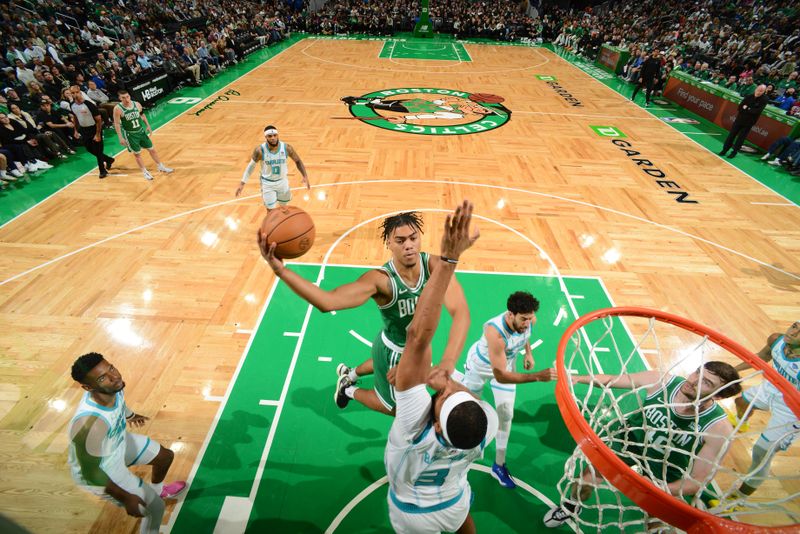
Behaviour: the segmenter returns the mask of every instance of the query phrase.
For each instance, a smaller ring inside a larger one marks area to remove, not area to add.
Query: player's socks
[[[351,383],[355,384],[358,380],[358,375],[356,371],[356,368],[351,368],[348,374],[348,378],[350,379]]]
[[[358,388],[354,386],[347,386],[349,387],[345,388],[344,392],[347,397],[351,399],[355,399],[355,393]]]
[[[499,465],[505,465],[506,461],[506,449],[497,448],[496,453],[496,458],[495,463]]]

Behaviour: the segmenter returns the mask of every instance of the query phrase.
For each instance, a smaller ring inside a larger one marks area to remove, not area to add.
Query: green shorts
[[[386,376],[389,370],[398,364],[402,353],[402,348],[395,345],[394,348],[387,346],[383,339],[381,331],[375,339],[372,346],[371,355],[373,360],[374,370],[374,384],[373,388],[382,404],[389,410],[393,410],[396,404],[395,395],[395,388],[390,385]],[[394,349],[401,349],[400,352]]]
[[[149,149],[153,147],[152,142],[146,132],[144,131],[138,133],[122,132],[128,144],[128,151],[135,153],[139,153],[142,148]]]

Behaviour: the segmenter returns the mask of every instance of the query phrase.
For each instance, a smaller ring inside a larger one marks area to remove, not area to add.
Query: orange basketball
[[[497,95],[486,93],[475,93],[470,95],[469,99],[475,102],[480,103],[502,103],[505,99],[502,97]]]
[[[264,217],[261,227],[261,234],[268,244],[276,241],[277,245],[275,252],[276,256],[282,259],[293,259],[301,256],[311,248],[315,237],[315,227],[312,219],[306,211],[294,206],[281,206],[272,210]]]

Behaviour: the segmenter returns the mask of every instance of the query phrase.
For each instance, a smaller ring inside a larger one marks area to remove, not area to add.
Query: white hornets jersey
[[[531,325],[522,333],[518,333],[511,330],[507,325],[505,319],[506,311],[484,323],[484,328],[491,327],[497,330],[503,339],[505,344],[505,354],[508,365],[508,369],[513,369],[515,365],[517,355],[521,352],[529,341],[532,329]],[[488,342],[484,334],[470,349],[470,353],[474,352],[483,363],[491,365],[489,354]]]
[[[270,151],[267,143],[261,144],[262,160],[261,179],[267,181],[280,181],[288,178],[288,168],[286,146],[284,142],[279,142],[277,152]]]
[[[800,391],[800,359],[788,359],[784,353],[784,349],[786,345],[785,337],[781,336],[772,346],[772,361],[774,369],[793,386]],[[769,391],[776,394],[780,394],[776,387],[769,382],[765,382]]]
[[[70,423],[70,428],[83,417],[94,416],[104,420],[108,428],[102,447],[100,467],[109,477],[116,481],[116,475],[128,470],[125,463],[126,443],[126,408],[123,394],[120,390],[115,397],[115,404],[111,407],[102,406],[93,401],[89,392],[85,392],[80,402],[75,414]],[[82,475],[74,444],[70,442],[68,458],[73,478],[79,485],[89,485]]]

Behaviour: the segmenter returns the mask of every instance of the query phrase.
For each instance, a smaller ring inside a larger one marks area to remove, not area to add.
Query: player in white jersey
[[[479,400],[462,385],[452,379],[448,370],[438,366],[431,368],[431,341],[438,325],[445,294],[459,257],[478,237],[477,231],[470,236],[472,204],[465,200],[452,215],[448,215],[444,230],[441,257],[418,301],[414,317],[409,326],[405,346],[395,372],[396,404],[396,417],[390,430],[384,457],[389,484],[388,501],[390,521],[395,532],[416,534],[448,532],[475,533],[475,527],[469,513],[472,494],[466,477],[470,463],[479,458],[496,433],[497,417],[490,405]],[[437,391],[432,398],[426,390],[426,385]]]
[[[540,303],[530,293],[519,291],[508,296],[506,311],[484,323],[483,334],[470,348],[466,362],[463,383],[474,394],[481,398],[486,383],[490,383],[494,397],[499,424],[496,440],[496,458],[492,468],[492,476],[508,489],[517,487],[506,466],[506,454],[514,408],[516,384],[540,381],[556,380],[556,372],[553,368],[534,373],[520,373],[515,371],[518,353],[524,352],[524,369],[529,370],[535,366],[530,344],[530,336]]]
[[[246,183],[260,160],[261,164],[260,179],[263,202],[268,211],[275,208],[277,204],[284,205],[288,204],[292,197],[288,179],[288,158],[292,159],[302,175],[302,181],[308,190],[311,187],[304,164],[299,156],[292,146],[280,141],[276,127],[269,124],[264,130],[266,142],[259,145],[253,150],[250,162],[245,170],[240,183],[235,193],[236,198],[240,195]]]
[[[770,382],[765,380],[757,386],[748,389],[739,397],[735,399],[738,418],[751,415],[753,410],[747,413],[748,408],[752,403],[754,409],[770,410],[771,416],[766,428],[754,445],[752,453],[752,462],[747,475],[739,489],[740,494],[751,495],[769,475],[770,466],[776,452],[787,450],[800,433],[800,421],[784,401],[783,394]],[[784,334],[774,333],[768,337],[767,344],[756,354],[766,362],[772,361],[773,366],[780,375],[800,391],[800,320],[791,324]],[[747,363],[742,363],[735,369],[744,370],[750,367]],[[738,423],[736,418],[731,418],[734,424]]]
[[[129,516],[142,517],[139,533],[158,533],[165,508],[164,499],[175,497],[187,487],[183,480],[164,485],[163,481],[174,459],[174,453],[146,436],[127,432],[125,426],[142,427],[148,418],[135,413],[127,407],[122,390],[126,386],[118,370],[97,353],[89,353],[77,358],[72,367],[71,376],[86,390],[69,425],[70,448],[68,458],[73,478],[79,486],[94,494],[108,499],[125,508]],[[146,483],[127,468],[132,465],[149,465],[153,467],[150,483]]]

